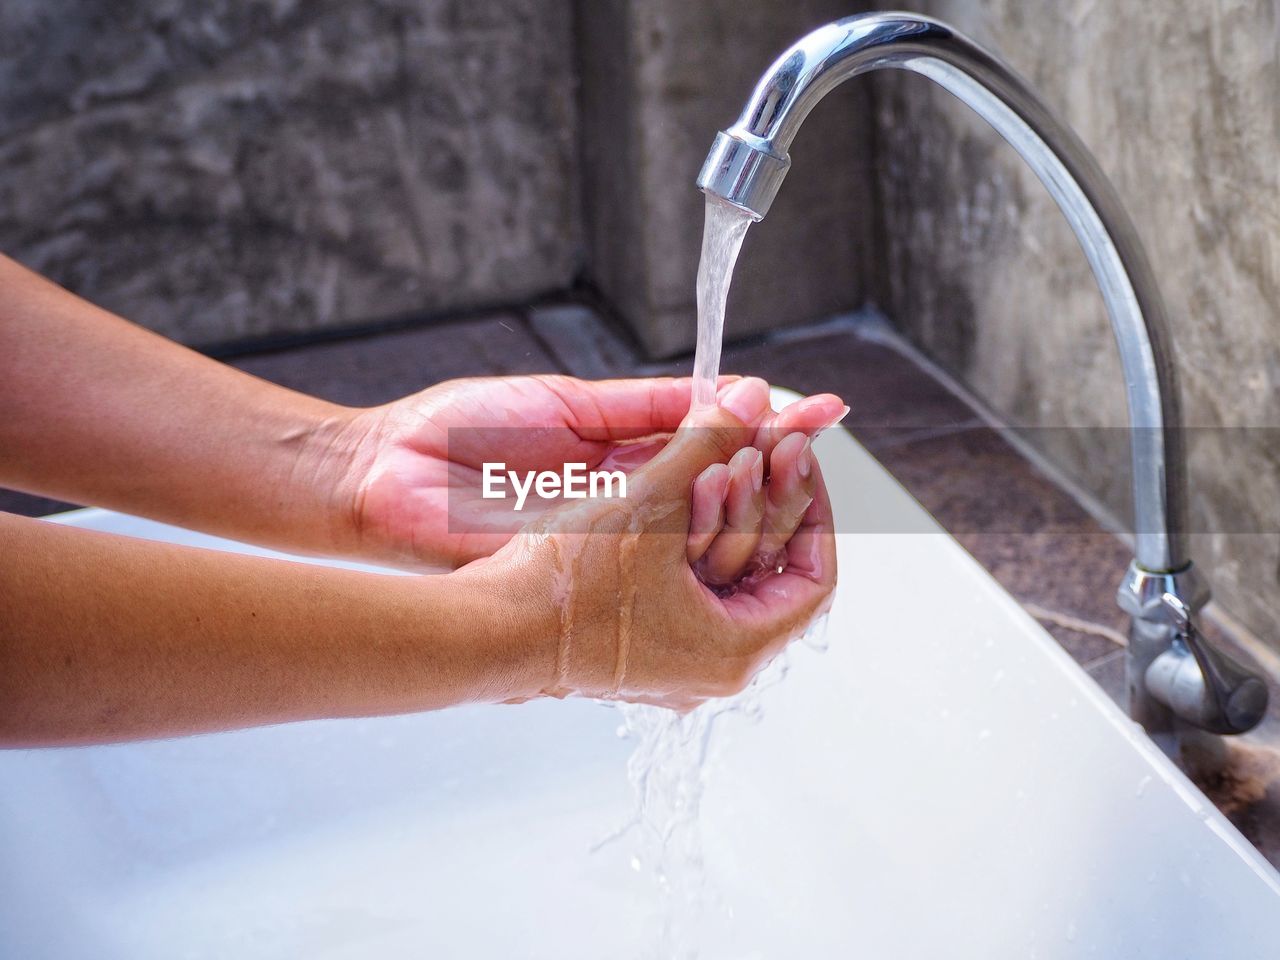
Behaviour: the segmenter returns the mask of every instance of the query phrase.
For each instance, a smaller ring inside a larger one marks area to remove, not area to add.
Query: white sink
[[[951,958],[1060,957],[1273,959],[1280,955],[1280,882],[1271,867],[1095,686],[1057,645],[848,435],[837,430],[818,441],[842,528],[895,531],[840,535],[841,585],[828,628],[829,651],[797,649],[787,681],[765,692],[762,722],[730,715],[718,731],[701,820],[711,906],[699,935],[703,958]],[[632,840],[589,849],[633,812],[624,767],[633,743],[617,738],[618,712],[588,701],[461,709],[403,718],[305,723],[187,739],[108,747],[0,752],[0,956],[19,958],[359,958],[654,957],[660,902],[649,876],[631,870]],[[56,518],[74,525],[248,553],[252,548],[109,512],[88,509]]]

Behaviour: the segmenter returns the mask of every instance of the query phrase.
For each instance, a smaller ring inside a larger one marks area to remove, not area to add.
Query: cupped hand
[[[502,462],[515,471],[561,470],[566,463],[584,463],[587,470],[637,470],[659,452],[690,408],[691,380],[660,378],[592,382],[559,375],[450,380],[387,405],[358,412],[347,426],[336,473],[337,496],[353,533],[348,553],[408,567],[452,567],[492,554],[528,523],[557,504],[532,498],[522,512],[513,512],[509,502],[480,498],[483,464]],[[766,464],[785,436],[797,432],[812,435],[840,420],[847,408],[832,394],[804,398],[775,413],[771,408],[763,381],[725,377],[720,382],[719,399],[751,433],[747,441],[759,451]],[[735,551],[725,549],[707,563],[713,579],[725,579]],[[735,523],[746,522],[736,510]]]
[[[756,429],[723,408],[695,410],[669,444],[631,475],[625,500],[583,500],[555,508],[493,555],[472,565],[496,576],[514,596],[543,598],[544,621],[556,640],[554,662],[549,656],[540,693],[555,696],[577,695],[642,702],[688,711],[707,699],[734,694],[826,608],[836,579],[836,560],[831,508],[816,460],[809,456],[807,502],[774,560],[776,565],[720,594],[704,583],[690,565],[693,484],[712,467],[730,464]],[[783,440],[793,462],[808,453],[803,437]],[[756,534],[755,549],[762,537],[782,534],[765,530]]]
[[[790,433],[777,443],[768,459],[767,477],[763,452],[755,447],[745,447],[736,452],[727,465],[716,463],[706,468],[693,483],[690,528],[686,551],[688,559],[705,583],[723,587],[777,565],[787,544],[802,523],[819,485],[809,437],[802,433]]]

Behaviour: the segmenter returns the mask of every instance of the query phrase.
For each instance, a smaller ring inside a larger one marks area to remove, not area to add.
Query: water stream
[[[734,268],[747,230],[753,221],[752,216],[739,208],[708,194],[705,201],[704,231],[696,285],[697,313],[697,335],[692,403],[694,407],[706,406],[715,402],[727,298]]]
[[[651,947],[651,955],[662,960],[694,960],[701,951],[700,934],[711,909],[730,910],[706,884],[699,816],[718,722],[731,713],[759,719],[762,693],[786,677],[791,652],[781,653],[739,696],[708,702],[686,714],[644,705],[617,704],[622,720],[618,734],[636,742],[626,770],[635,793],[636,807],[631,819],[596,847],[629,838],[633,843],[630,862],[633,869],[649,876],[658,888],[661,910],[659,933]],[[736,262],[752,215],[709,195],[706,199],[703,243],[697,277],[697,331],[692,406],[706,406],[715,402],[727,298]],[[819,621],[804,635],[807,647],[825,649],[825,624]]]
[[[625,839],[631,842],[631,868],[649,877],[658,890],[660,911],[656,936],[646,955],[659,960],[695,960],[701,954],[703,929],[718,925],[708,922],[718,910],[723,917],[732,917],[733,904],[724,902],[708,881],[704,863],[700,811],[716,744],[716,733],[723,718],[735,714],[755,723],[764,717],[763,695],[787,677],[796,645],[784,650],[737,696],[707,702],[687,714],[640,704],[617,703],[622,720],[618,735],[635,741],[635,748],[627,763],[627,774],[635,793],[635,810],[628,821],[598,844],[597,848]],[[826,651],[826,617],[815,622],[800,640],[799,645],[818,652]]]

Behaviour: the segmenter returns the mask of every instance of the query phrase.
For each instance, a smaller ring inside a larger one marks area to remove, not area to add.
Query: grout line
[[[873,454],[879,451],[892,450],[915,442],[935,439],[980,428],[985,425],[981,419],[973,418],[959,423],[943,426],[919,428],[905,431],[882,440],[865,439],[859,438],[860,442]],[[856,426],[847,428],[857,437]]]
[[[1069,476],[1041,452],[1024,439],[995,411],[953,376],[902,336],[881,313],[870,308],[861,312],[834,319],[843,320],[843,327],[865,341],[891,349],[908,359],[972,409],[982,421],[1000,434],[1001,438],[1054,484],[1070,496],[1108,532],[1132,549],[1134,536],[1125,529],[1126,525],[1094,495]]]
[[[1113,650],[1080,664],[1081,668],[1092,675],[1095,670],[1117,660],[1122,659],[1125,655],[1125,650]]]
[[[1023,608],[1037,620],[1081,633],[1105,638],[1120,648],[1125,648],[1128,644],[1127,637],[1113,628],[1049,609],[1031,602],[1023,602]]]
[[[559,351],[537,328],[533,322],[528,307],[522,307],[512,312],[519,322],[523,332],[535,343],[557,368],[557,373],[573,376],[573,372]]]
[[[337,325],[317,329],[271,333],[222,342],[187,344],[190,348],[214,359],[225,361],[266,354],[279,353],[332,343],[375,338],[387,334],[437,329],[461,325],[496,316],[513,317],[522,309],[517,305],[493,305],[439,312],[408,313],[369,322]]]
[[[850,313],[836,314],[828,318],[781,329],[753,333],[732,339],[726,339],[722,346],[726,350],[741,347],[776,347],[835,334],[848,334],[861,337],[864,326],[884,321],[881,315],[868,308]],[[688,351],[656,361],[644,361],[637,364],[634,369],[637,376],[665,374],[675,365],[692,364],[694,357],[693,352]]]
[[[881,326],[892,329],[884,316],[873,308],[868,307],[860,310],[838,314],[809,323],[759,333],[743,338],[742,342],[755,342],[762,345],[780,345],[833,334],[848,333],[870,341],[873,335],[865,332]]]

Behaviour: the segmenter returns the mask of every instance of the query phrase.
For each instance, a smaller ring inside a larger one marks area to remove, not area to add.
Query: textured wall
[[[578,265],[575,126],[568,0],[99,0],[13,0],[0,6],[0,248],[96,301],[178,339],[203,343],[484,303],[515,301],[569,283]]]
[[[528,298],[570,285],[584,268],[655,355],[691,348],[702,206],[692,182],[716,130],[732,121],[763,67],[797,34],[848,11],[841,0],[799,0],[787,5],[729,0],[310,0],[17,0],[0,6],[0,248],[78,292],[168,335],[200,345]],[[796,145],[798,161],[767,223],[749,235],[730,305],[730,337],[859,306],[870,294],[872,224],[869,86],[842,90],[816,111]]]
[[[800,34],[849,12],[847,0],[797,0],[786,4],[729,0],[577,0],[583,96],[582,107],[585,204],[589,276],[631,324],[651,354],[665,355],[692,348],[696,328],[694,285],[704,211],[694,181],[716,132],[733,123],[763,70]],[[871,295],[873,218],[869,86],[853,83],[831,95],[813,113],[793,146],[794,165],[767,219],[749,231],[730,295],[726,334],[730,337],[813,319],[859,306]]]
[[[899,5],[944,18],[1006,56],[1078,132],[1117,186],[1144,240],[1169,305],[1188,423],[1207,428],[1280,428],[1280,5],[1273,0],[1179,0],[1162,3],[1098,3],[1092,0],[937,0]],[[1122,425],[1125,419],[1120,373],[1102,304],[1077,244],[1047,194],[1014,154],[963,107],[922,77],[900,75],[876,79],[880,151],[878,158],[892,290],[887,309],[909,334],[1013,422],[1035,426]],[[1218,600],[1261,635],[1280,642],[1280,434],[1263,430],[1205,429],[1190,434],[1194,516],[1197,560],[1209,570]],[[1086,487],[1117,504],[1128,470],[1113,454],[1098,459],[1091,446],[1097,435],[1052,431],[1035,435]]]

